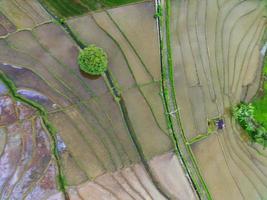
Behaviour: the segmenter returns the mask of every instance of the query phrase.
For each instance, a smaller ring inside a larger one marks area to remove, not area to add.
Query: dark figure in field
[[[217,127],[218,130],[222,130],[225,126],[223,119],[219,119],[216,123]]]

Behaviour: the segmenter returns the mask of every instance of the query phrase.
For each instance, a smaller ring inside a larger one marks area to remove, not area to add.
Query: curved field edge
[[[166,110],[166,117],[168,122],[168,126],[172,140],[174,144],[177,155],[181,158],[184,170],[189,175],[189,180],[194,187],[200,199],[212,199],[211,195],[203,178],[201,174],[190,146],[186,140],[180,119],[178,106],[176,102],[174,84],[173,66],[171,44],[170,22],[171,14],[171,1],[167,0],[163,2],[159,0],[155,0],[156,8],[157,11],[163,10],[161,15],[157,16],[158,26],[159,30],[160,46],[161,55],[162,75],[162,93],[164,102],[164,106]],[[189,159],[185,157],[186,153],[189,157]],[[175,131],[175,124],[177,129]],[[183,145],[184,149],[180,146]]]
[[[52,139],[51,143],[52,145],[52,149],[53,155],[55,158],[58,171],[58,177],[57,179],[59,188],[63,193],[65,197],[65,199],[69,199],[66,190],[66,180],[63,173],[61,166],[59,153],[57,149],[57,141],[56,137],[57,131],[55,128],[48,119],[48,114],[44,107],[37,103],[33,101],[28,99],[17,93],[17,89],[15,85],[9,77],[7,77],[1,70],[0,72],[0,80],[5,84],[8,89],[11,96],[13,98],[18,101],[20,101],[24,103],[37,110],[39,114],[39,115],[42,119],[43,123],[50,134],[50,135]]]

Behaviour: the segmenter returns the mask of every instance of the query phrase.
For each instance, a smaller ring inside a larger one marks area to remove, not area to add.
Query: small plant
[[[267,147],[267,132],[263,125],[256,121],[254,117],[254,111],[255,109],[253,105],[252,104],[248,104],[241,102],[243,103],[241,103],[233,108],[233,117],[238,121],[240,125],[249,135],[252,141],[260,144],[264,146],[265,147]]]
[[[64,18],[60,18],[59,21],[60,24],[63,25],[66,23],[66,19]]]
[[[54,24],[59,25],[65,25],[66,23],[66,19],[64,18],[60,18],[54,19],[53,17],[52,21]]]
[[[158,5],[156,13],[154,14],[154,18],[161,18],[163,15],[163,10],[161,5]]]
[[[104,50],[94,45],[91,45],[87,47],[80,51],[78,58],[78,63],[82,71],[91,75],[100,75],[104,73],[106,71],[108,63],[107,55],[104,51]]]

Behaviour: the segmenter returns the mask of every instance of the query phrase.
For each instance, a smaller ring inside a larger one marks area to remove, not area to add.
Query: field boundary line
[[[203,179],[190,146],[186,145],[187,140],[184,133],[180,119],[179,108],[177,107],[175,91],[174,87],[173,70],[172,56],[170,28],[171,2],[170,0],[155,0],[157,10],[162,9],[162,16],[157,17],[159,35],[160,45],[160,49],[162,72],[162,88],[164,104],[168,114],[166,116],[168,123],[170,134],[174,144],[177,156],[179,157],[183,168],[189,181],[194,188],[196,192],[200,199],[206,199],[210,200],[212,199],[205,182]]]

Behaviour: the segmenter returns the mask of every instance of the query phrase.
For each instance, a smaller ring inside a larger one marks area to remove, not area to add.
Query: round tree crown
[[[80,51],[78,58],[78,63],[80,67],[81,70],[89,74],[94,75],[100,75],[104,73],[106,71],[108,62],[107,58],[107,54],[104,51],[104,50],[94,45],[91,45],[87,47]]]

